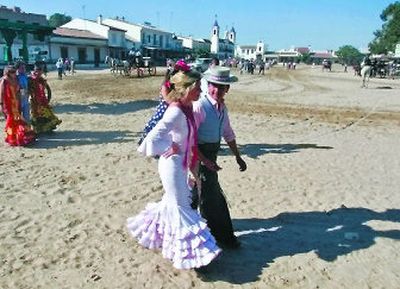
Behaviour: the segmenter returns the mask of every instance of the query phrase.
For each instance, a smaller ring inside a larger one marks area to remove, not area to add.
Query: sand
[[[11,148],[2,142],[0,151],[0,289],[23,288],[55,289],[62,288],[395,288],[399,288],[400,232],[400,79],[371,79],[367,89],[360,88],[361,80],[350,71],[344,74],[342,66],[334,66],[333,72],[322,72],[320,68],[300,65],[293,72],[276,66],[264,75],[239,75],[239,82],[233,85],[226,99],[239,146],[249,169],[241,173],[225,145],[219,159],[220,179],[229,203],[235,231],[243,245],[238,251],[227,250],[203,273],[177,270],[157,252],[144,249],[129,236],[125,227],[126,218],[140,212],[147,203],[160,199],[163,193],[156,169],[156,162],[136,154],[137,141],[145,122],[153,112],[162,76],[139,79],[113,76],[106,71],[80,71],[59,81],[54,72],[49,74],[49,82],[53,90],[53,103],[56,114],[64,121],[55,133],[40,137],[34,146],[27,148]]]

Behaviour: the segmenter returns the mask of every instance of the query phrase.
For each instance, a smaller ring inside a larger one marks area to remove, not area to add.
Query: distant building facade
[[[94,34],[99,35],[107,39],[108,51],[107,55],[121,59],[125,59],[127,55],[126,39],[125,36],[126,30],[107,25],[108,24],[103,23],[102,16],[99,16],[97,21],[88,20],[84,19],[76,18],[65,24],[60,27],[65,28],[81,30],[86,30]]]
[[[111,27],[115,27],[126,31],[125,38],[126,36],[126,48],[129,49],[140,50],[144,55],[152,57],[156,59],[163,59],[171,57],[183,56],[183,48],[182,41],[177,38],[174,33],[169,32],[156,28],[149,23],[141,24],[137,24],[126,21],[124,18],[118,18],[114,19],[105,19],[103,23]]]
[[[92,64],[96,67],[103,63],[105,58],[108,53],[109,46],[108,45],[108,39],[100,35],[91,32],[87,30],[83,30],[61,27],[54,30],[49,42],[49,48],[50,52],[49,55],[51,62],[55,62],[59,58],[73,58],[77,64]]]
[[[235,53],[235,57],[242,59],[250,60],[252,59],[254,60],[259,58],[263,58],[263,56],[266,51],[266,47],[263,41],[259,41],[256,45],[237,45],[236,48]]]
[[[8,59],[9,57],[7,53],[9,46],[5,37],[6,29],[14,31],[18,34],[12,39],[12,45],[10,46],[12,58],[23,58],[25,53],[28,58],[28,61],[33,62],[36,60],[39,55],[44,55],[48,53],[48,46],[49,34],[51,34],[52,28],[48,26],[46,15],[29,13],[25,13],[18,7],[7,8],[6,6],[0,6],[0,29],[3,28],[0,34],[0,62],[12,61],[14,59]]]
[[[211,41],[207,39],[204,39],[200,38],[196,39],[190,36],[189,37],[179,36],[178,35],[178,39],[182,40],[182,44],[185,49],[191,50],[194,52],[201,51],[210,52],[211,46]]]

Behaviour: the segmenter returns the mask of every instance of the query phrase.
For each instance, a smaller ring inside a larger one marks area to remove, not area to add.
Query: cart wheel
[[[149,67],[149,75],[154,76],[156,75],[156,66],[152,66],[154,67]]]

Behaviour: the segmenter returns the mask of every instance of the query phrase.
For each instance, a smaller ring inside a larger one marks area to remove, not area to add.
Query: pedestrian
[[[64,66],[62,58],[59,58],[56,63],[56,65],[55,63],[58,74],[58,79],[61,80],[62,80],[63,72],[63,68]]]
[[[199,100],[194,103],[193,107],[196,120],[198,127],[198,140],[199,156],[201,160],[199,175],[201,181],[199,202],[201,215],[205,218],[212,233],[220,246],[227,248],[238,248],[240,244],[233,232],[233,228],[230,215],[224,195],[218,181],[218,175],[217,171],[221,169],[217,163],[217,154],[220,148],[221,138],[224,138],[235,157],[241,171],[245,171],[248,167],[242,158],[236,144],[235,134],[231,126],[227,109],[224,102],[224,97],[228,93],[231,83],[237,81],[237,77],[230,75],[230,68],[220,67],[216,66],[203,75],[208,83],[208,90],[203,92]],[[196,203],[197,194],[193,193],[194,203]]]
[[[31,112],[32,120],[31,122],[35,132],[38,133],[44,133],[53,131],[62,121],[56,117],[50,104],[51,96],[51,91],[50,87],[47,82],[42,75],[42,67],[38,66],[35,66],[33,71],[29,77],[28,83],[28,87],[29,93],[31,100]]]
[[[30,106],[29,102],[28,85],[28,77],[26,73],[26,66],[24,62],[20,61],[16,63],[17,75],[18,82],[19,86],[20,106],[20,111],[26,123],[30,124]]]
[[[35,141],[35,133],[25,121],[20,112],[19,93],[19,86],[16,74],[16,68],[10,65],[4,69],[3,76],[0,80],[0,102],[1,108],[6,120],[5,130],[6,134],[5,142],[12,146],[25,146]]]
[[[166,98],[170,104],[163,117],[149,133],[138,148],[139,152],[147,156],[159,156],[158,169],[164,190],[164,194],[160,202],[148,204],[144,210],[136,216],[128,219],[127,224],[129,232],[143,246],[150,249],[161,249],[163,257],[172,261],[174,267],[178,269],[187,269],[198,268],[208,265],[221,251],[209,230],[204,219],[202,219],[199,213],[191,207],[191,194],[188,184],[189,173],[193,174],[194,178],[198,179],[196,169],[198,164],[197,153],[197,129],[193,114],[192,102],[200,97],[200,73],[192,71],[184,72],[180,71],[170,78],[172,89]]]

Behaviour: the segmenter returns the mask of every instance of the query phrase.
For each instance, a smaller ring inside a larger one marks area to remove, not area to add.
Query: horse
[[[126,60],[121,60],[117,58],[113,58],[109,56],[106,56],[105,61],[105,63],[109,65],[110,71],[110,72],[114,74],[114,73],[118,74],[119,73],[120,75],[124,74],[125,76],[129,76],[130,74],[131,67],[130,63]]]
[[[322,71],[325,71],[323,70],[328,69],[331,73],[332,62],[329,60],[324,60],[322,63]]]
[[[365,64],[365,62],[362,62],[361,65],[361,72],[360,72],[362,79],[362,83],[361,88],[367,88],[369,81],[371,73],[372,67],[373,66]]]
[[[359,64],[354,64],[353,67],[354,72],[354,76],[361,76],[361,65]]]
[[[104,63],[108,65],[110,69],[110,72],[113,73],[117,72],[117,69],[118,59],[111,57],[107,55],[105,58],[105,59]]]

